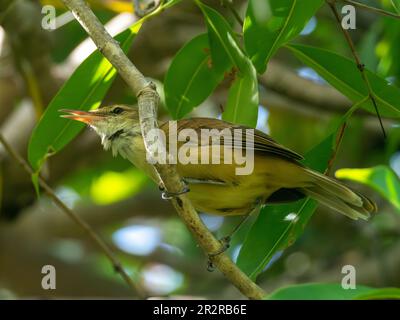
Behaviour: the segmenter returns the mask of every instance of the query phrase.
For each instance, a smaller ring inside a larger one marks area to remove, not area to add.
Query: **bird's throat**
[[[125,130],[121,129],[115,132],[107,138],[108,140],[113,141],[119,137],[119,136],[125,132],[123,131]]]

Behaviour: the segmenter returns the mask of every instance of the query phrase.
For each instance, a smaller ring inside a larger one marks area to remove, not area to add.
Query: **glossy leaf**
[[[307,284],[303,284],[290,286],[283,288],[281,288],[266,297],[266,299],[273,300],[336,300],[381,299],[400,299],[400,289],[396,288],[386,288],[378,289],[357,285],[355,289],[343,289],[342,284],[326,283],[311,283]]]
[[[239,69],[243,72],[247,68],[248,60],[241,49],[231,27],[222,15],[215,10],[203,4],[199,1],[196,1],[203,13],[207,25],[209,41],[211,52],[212,61],[214,66],[223,72],[231,68],[232,65]]]
[[[84,125],[75,121],[71,121],[60,117],[59,109],[66,108],[85,110],[93,109],[98,107],[111,85],[116,75],[116,71],[108,61],[96,50],[79,66],[67,81],[50,103],[42,117],[32,133],[28,149],[28,158],[31,165],[35,171],[39,170],[46,158],[59,151],[66,145],[80,132]],[[116,36],[116,40],[120,42],[122,48],[126,53],[131,45],[133,40],[141,26],[140,20],[128,29]]]
[[[224,73],[217,70],[212,62],[210,52],[208,38],[207,34],[202,34],[189,41],[177,54],[174,58],[166,75],[164,86],[165,95],[167,108],[174,119],[180,119],[201,103],[212,93],[215,88],[223,79]]]
[[[237,264],[251,279],[255,280],[258,275],[263,271],[275,253],[293,244],[302,232],[317,207],[317,202],[309,198],[292,203],[277,205],[266,206],[262,208],[258,217],[247,236],[238,257]],[[320,172],[324,171],[331,156],[333,145],[334,135],[330,135],[323,141],[306,154],[304,164]]]
[[[288,45],[287,47],[303,62],[314,69],[322,77],[334,87],[354,102],[360,101],[363,97],[368,96],[368,90],[366,85],[362,78],[361,74],[356,65],[352,60],[324,49],[301,45]],[[390,84],[385,80],[367,69],[365,71],[377,100],[379,110],[382,115],[390,117],[400,117],[400,89]],[[375,115],[375,110],[370,100],[368,100],[361,106]]]
[[[244,23],[244,40],[246,50],[259,73],[263,73],[269,60],[272,56],[281,46],[297,36],[324,2],[323,0],[309,0],[305,1],[297,0],[249,0],[246,16]]]
[[[242,76],[241,75],[237,76],[229,91],[227,103],[222,115],[222,119],[231,122],[247,125],[254,128],[257,122],[258,110],[258,85],[255,74],[251,73],[247,73]]]
[[[387,166],[382,165],[371,168],[355,169],[340,169],[336,171],[335,176],[340,179],[346,179],[362,183],[371,187],[381,194],[385,198],[391,203],[400,211],[400,179],[392,169]]]
[[[207,25],[212,59],[213,65],[217,66],[221,71],[225,71],[233,65],[236,77],[232,85],[228,94],[228,100],[222,116],[225,120],[254,127],[257,123],[258,107],[258,84],[256,71],[250,60],[244,53],[240,47],[233,30],[223,16],[213,9],[197,1],[198,4],[204,14]]]

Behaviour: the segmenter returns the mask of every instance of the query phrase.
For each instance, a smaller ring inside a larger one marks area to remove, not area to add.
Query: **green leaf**
[[[388,299],[400,299],[400,289],[398,288],[383,288],[381,289],[371,289],[371,291],[358,295],[355,299],[362,300],[367,300]]]
[[[400,13],[400,0],[391,0],[391,2],[394,8],[399,15]]]
[[[241,49],[234,33],[227,21],[215,10],[203,4],[199,1],[196,1],[204,14],[207,25],[213,66],[224,72],[233,65],[235,71],[235,79],[228,93],[228,100],[223,113],[223,119],[229,121],[254,127],[257,123],[258,107],[258,86],[256,70],[250,60]]]
[[[391,203],[400,211],[400,179],[393,170],[389,167],[384,165],[374,167],[370,168],[356,169],[345,169],[347,168],[340,169],[335,172],[335,176],[340,179],[346,179],[362,183],[371,187],[381,194],[385,198]]]
[[[259,73],[264,73],[268,62],[271,57],[279,48],[290,40],[296,37],[303,29],[308,22],[324,2],[323,0],[309,0],[305,1],[297,0],[250,0],[248,6],[243,28],[244,28],[244,41],[246,50]]]
[[[97,49],[83,62],[79,66],[67,81],[50,103],[39,122],[33,131],[28,148],[28,158],[31,165],[35,171],[38,171],[46,159],[53,154],[59,151],[73,139],[85,125],[75,121],[71,121],[60,117],[59,109],[66,108],[85,110],[93,109],[98,107],[111,85],[116,75],[116,71]],[[122,49],[127,52],[141,26],[142,22],[141,20],[128,29],[116,36],[116,40],[120,42]]]
[[[380,30],[373,25],[370,29],[377,30],[378,34],[379,40],[376,45],[376,51],[374,48],[372,52],[376,52],[378,60],[377,73],[383,77],[392,77],[392,81],[398,85],[399,81],[398,76],[400,72],[400,62],[398,58],[400,51],[400,44],[398,40],[400,36],[400,22],[396,19],[392,19],[386,18],[381,20],[380,18],[381,26]]]
[[[378,289],[357,285],[355,289],[343,289],[340,284],[328,283],[311,283],[307,284],[303,284],[290,286],[283,288],[281,288],[266,297],[266,299],[273,300],[341,300],[364,299],[400,299],[400,289],[394,288],[386,288]]]
[[[177,119],[181,118],[201,103],[212,93],[215,88],[223,79],[224,73],[217,70],[214,66],[211,59],[208,38],[207,34],[202,34],[189,41],[177,54],[173,60],[167,72],[164,84],[164,88],[167,107],[173,118]]]
[[[364,97],[368,96],[369,92],[358,68],[352,60],[327,50],[308,46],[291,44],[287,46],[302,62],[311,67],[322,77],[334,87],[354,102],[360,101]],[[390,84],[387,81],[365,68],[365,73],[368,78],[377,101],[378,107],[381,115],[391,117],[400,117],[400,89]],[[360,106],[375,115],[375,110],[370,100],[368,100]]]
[[[371,26],[365,33],[362,37],[359,42],[358,48],[361,62],[362,60],[366,67],[372,70],[376,70],[379,62],[379,59],[376,53],[375,49],[380,39],[383,28],[383,21],[379,19],[373,24]]]
[[[231,67],[232,65],[241,70],[247,68],[247,58],[241,50],[235,35],[231,27],[222,15],[221,15],[215,10],[203,4],[199,1],[196,2],[202,11],[207,25],[210,49],[211,50],[212,64],[221,72],[223,72]]]
[[[252,127],[256,127],[258,112],[258,83],[255,74],[250,73],[246,73],[242,76],[238,75],[229,91],[227,103],[222,115],[222,119],[230,122],[242,124]]]
[[[294,242],[304,230],[306,225],[317,207],[317,202],[309,198],[307,198],[296,202],[279,205],[266,206],[262,208],[258,217],[248,234],[244,242],[238,257],[237,263],[240,269],[248,275],[253,281],[262,272],[276,252],[285,248],[294,243]],[[336,135],[332,134],[306,154],[305,159],[303,163],[307,166],[321,172],[325,170],[332,153],[334,137]]]

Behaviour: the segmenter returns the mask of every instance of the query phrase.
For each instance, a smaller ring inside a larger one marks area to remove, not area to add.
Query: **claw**
[[[219,240],[221,244],[221,248],[216,252],[215,253],[211,253],[209,254],[209,258],[211,258],[211,259],[223,253],[227,250],[229,249],[230,245],[231,238],[230,236],[226,236]]]
[[[190,190],[188,186],[186,184],[185,187],[181,191],[174,193],[175,192],[170,192],[166,191],[164,187],[163,186],[159,186],[160,191],[162,191],[162,192],[161,196],[163,200],[170,200],[181,195],[189,192]]]
[[[209,260],[208,259],[207,266],[207,271],[209,272],[213,272],[215,269],[215,267],[213,263]]]

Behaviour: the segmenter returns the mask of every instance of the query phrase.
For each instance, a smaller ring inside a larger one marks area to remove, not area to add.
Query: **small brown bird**
[[[188,185],[190,190],[188,196],[197,211],[220,215],[248,215],[257,205],[290,202],[308,196],[333,209],[353,219],[367,219],[377,208],[374,202],[337,181],[310,169],[299,163],[301,156],[279,144],[263,132],[245,127],[220,120],[208,118],[181,119],[177,123],[178,136],[185,129],[193,129],[189,132],[200,134],[203,129],[227,130],[232,133],[239,131],[243,141],[239,144],[233,139],[213,139],[209,141],[197,140],[198,143],[178,141],[177,148],[186,147],[186,151],[199,160],[198,163],[177,163],[177,171]],[[152,165],[147,162],[139,121],[137,108],[121,105],[114,105],[87,112],[76,110],[59,110],[70,114],[63,117],[83,122],[91,126],[101,136],[101,142],[106,150],[111,149],[114,155],[119,154],[147,173],[157,183],[161,183]],[[235,163],[226,163],[224,159],[229,151],[235,156],[243,153],[247,140],[253,140],[254,166],[251,175],[238,175],[236,169],[242,165]],[[172,142],[168,140],[169,126],[167,121],[159,127],[167,136],[166,144],[169,149]],[[208,151],[211,160],[220,160],[205,164],[201,162],[201,155]],[[211,149],[216,144],[229,147],[217,154],[213,153]]]

